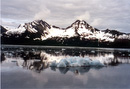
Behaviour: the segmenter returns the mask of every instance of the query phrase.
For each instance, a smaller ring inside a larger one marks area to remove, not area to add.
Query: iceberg
[[[93,60],[87,57],[82,58],[80,57],[70,57],[68,58],[62,59],[58,62],[54,61],[53,60],[50,64],[51,67],[85,67],[96,66],[94,67],[106,66],[98,60],[95,59]]]

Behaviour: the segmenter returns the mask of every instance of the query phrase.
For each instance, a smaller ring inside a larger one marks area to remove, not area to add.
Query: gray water
[[[51,47],[45,46],[47,47],[37,46],[11,46],[5,45],[7,46],[2,46],[1,55],[1,88],[4,89],[130,89],[130,49],[123,49],[103,48],[99,48],[71,47]],[[91,59],[97,59],[103,62],[105,66],[103,67],[96,67],[98,66],[90,67],[91,66],[85,67],[70,67],[64,68],[50,67],[48,62],[47,61],[47,60],[52,59],[61,59],[66,57],[77,57],[82,58],[87,57]]]

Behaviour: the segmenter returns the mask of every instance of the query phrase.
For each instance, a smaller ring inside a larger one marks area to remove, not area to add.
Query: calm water
[[[9,46],[5,45],[7,46],[2,46],[1,57],[1,85],[2,89],[54,89],[130,89],[130,49],[125,49],[95,48],[91,48],[63,47],[51,47],[31,46]],[[74,58],[72,57],[77,57],[82,58],[87,57],[94,60],[96,59],[98,60],[106,66],[102,67],[94,66],[92,67],[71,67],[63,68],[51,67],[49,66],[49,62],[48,60],[52,59],[59,60],[67,58]]]

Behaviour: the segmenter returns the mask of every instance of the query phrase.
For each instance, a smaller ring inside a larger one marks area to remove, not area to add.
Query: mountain
[[[105,30],[101,30],[94,28],[87,23],[86,21],[82,20],[77,20],[69,26],[65,28],[61,28],[53,25],[51,25],[46,22],[42,20],[36,20],[31,22],[19,25],[18,28],[14,29],[12,29],[1,27],[2,37],[1,35],[2,40],[2,44],[19,44],[36,45],[53,45],[74,46],[81,46],[104,47],[122,47],[129,48],[130,46],[130,34],[123,33],[116,30],[111,30],[107,29]]]
[[[2,26],[0,26],[1,31],[1,35],[7,31],[6,28],[5,28]]]

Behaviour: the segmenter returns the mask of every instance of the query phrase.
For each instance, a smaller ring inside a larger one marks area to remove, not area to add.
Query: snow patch
[[[19,28],[15,29],[17,28],[13,29],[8,29],[10,28],[6,29],[9,30],[5,33],[9,35],[12,34],[21,34],[25,32],[26,30],[24,26],[23,28],[24,24],[21,24]]]
[[[75,30],[71,28],[64,30],[65,29],[55,28],[51,26],[51,29],[46,29],[46,31],[48,34],[49,35],[41,36],[42,41],[43,40],[46,40],[47,38],[56,37],[68,37],[69,38],[75,36]]]

